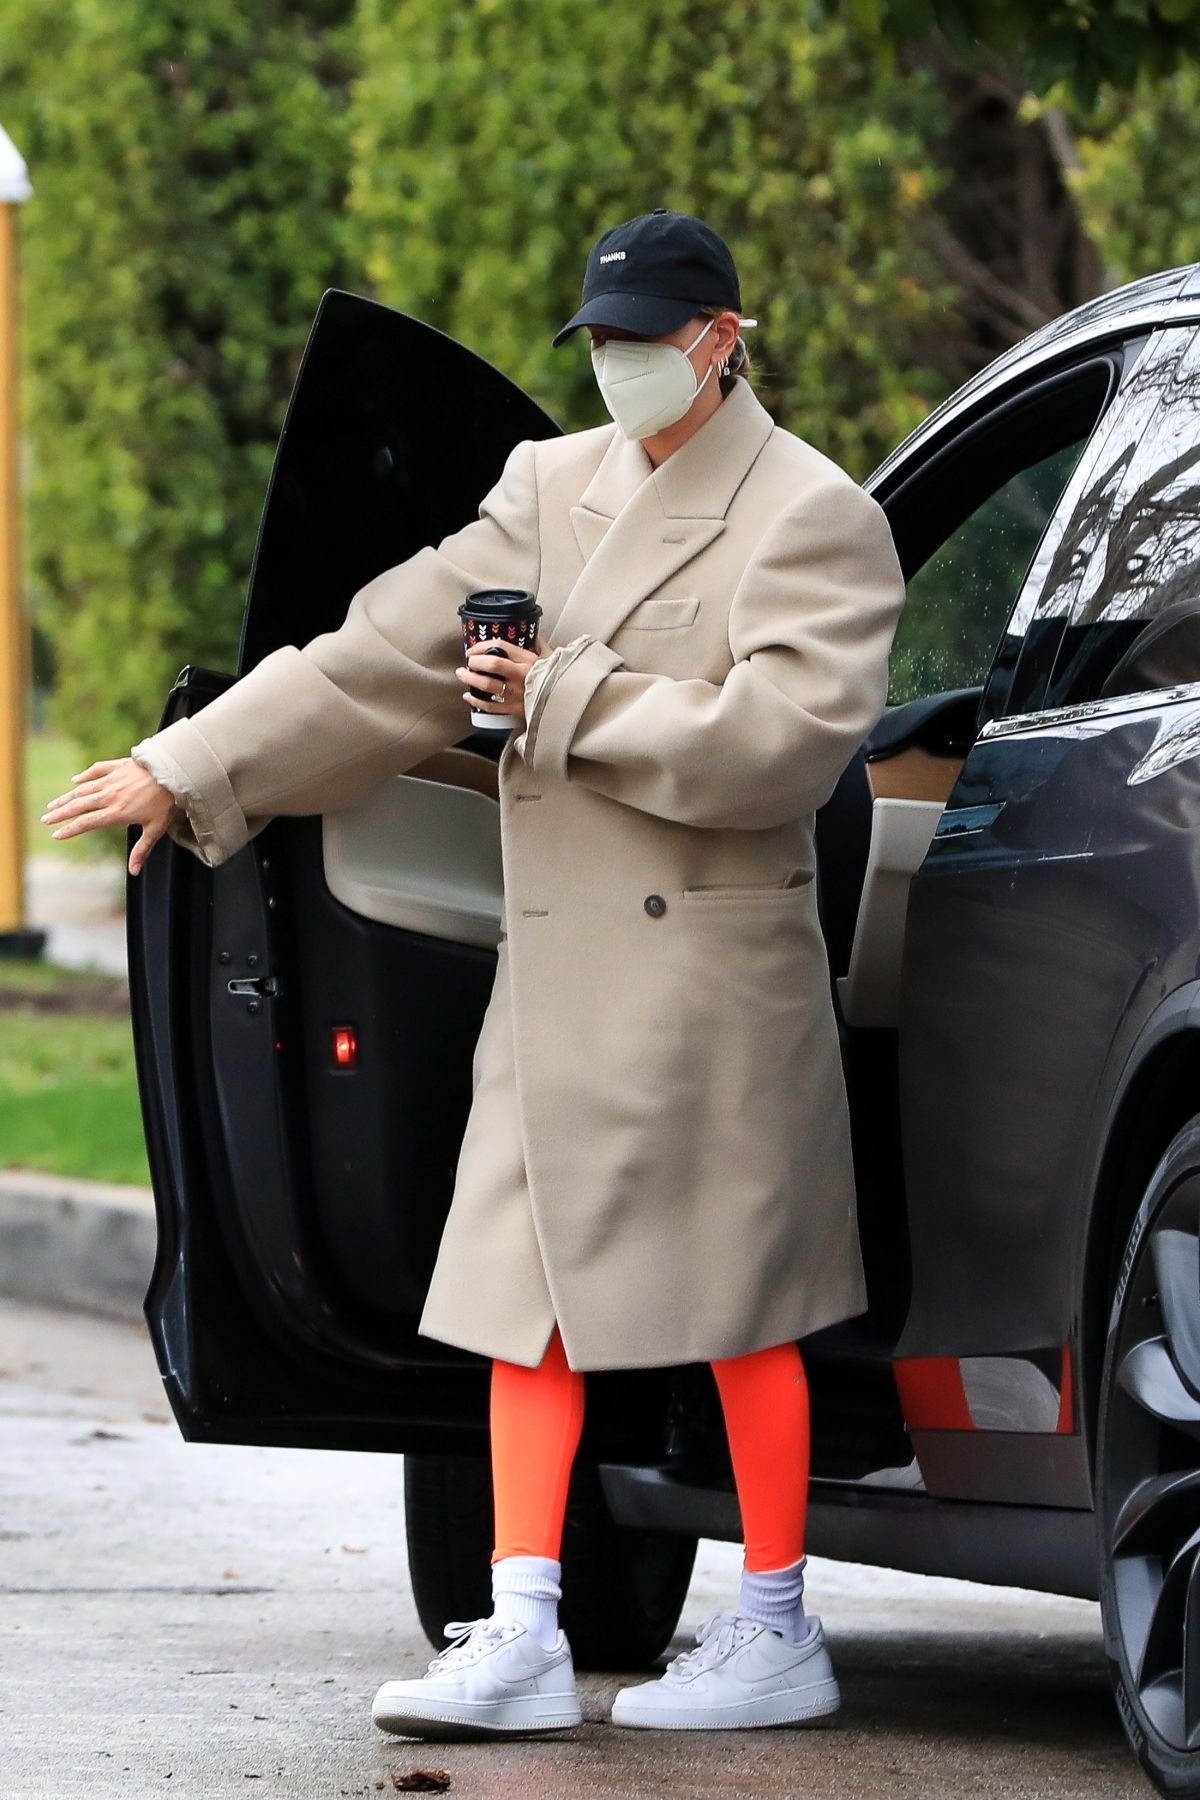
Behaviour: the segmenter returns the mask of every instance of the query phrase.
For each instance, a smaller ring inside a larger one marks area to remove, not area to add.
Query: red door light
[[[356,1066],[357,1058],[357,1038],[353,1026],[343,1025],[332,1027],[332,1052],[334,1066],[339,1069],[348,1069]]]

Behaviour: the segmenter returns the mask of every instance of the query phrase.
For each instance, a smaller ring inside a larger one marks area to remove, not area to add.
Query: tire
[[[611,1518],[595,1464],[577,1463],[572,1472],[563,1540],[560,1621],[567,1634],[576,1668],[623,1671],[652,1662],[671,1643],[691,1579],[697,1545],[696,1538],[617,1526]],[[404,1461],[406,1528],[410,1575],[418,1617],[432,1646],[446,1648],[445,1623],[488,1614],[492,1609],[490,1563],[494,1540],[490,1467],[486,1457],[406,1455]]]
[[[1154,1170],[1131,1228],[1117,1278],[1109,1320],[1100,1389],[1095,1481],[1102,1616],[1106,1651],[1117,1704],[1132,1749],[1160,1794],[1200,1798],[1200,1118],[1198,1114],[1176,1134]]]

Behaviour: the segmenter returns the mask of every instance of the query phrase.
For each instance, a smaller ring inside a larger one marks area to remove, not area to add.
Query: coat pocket
[[[674,598],[648,598],[633,607],[618,629],[643,628],[660,629],[690,625],[695,619],[699,608],[699,596],[693,595]]]
[[[685,902],[694,905],[714,905],[726,903],[789,901],[806,894],[813,877],[812,871],[797,870],[783,882],[759,883],[728,883],[699,885],[681,888],[681,893]]]

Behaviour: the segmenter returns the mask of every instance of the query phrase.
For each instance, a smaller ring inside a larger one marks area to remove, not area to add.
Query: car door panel
[[[406,773],[379,785],[360,805],[323,816],[323,875],[331,893],[360,918],[449,940],[495,949],[501,937],[503,890],[498,800],[473,787]]]
[[[899,1008],[911,885],[957,788],[1004,644],[1004,630],[1043,532],[1085,446],[1116,393],[1126,347],[1115,342],[1070,362],[1026,371],[948,427],[940,416],[867,484],[887,513],[909,590],[889,669],[891,706],[868,736],[861,767],[862,790],[846,828],[856,832],[863,855],[853,937],[835,975],[854,1143],[858,1219],[869,1298],[867,1313],[814,1340],[809,1353],[843,1364],[839,1398],[847,1403],[869,1389],[911,1427],[925,1409],[913,1381],[930,1373],[894,1351],[913,1297],[898,1068],[906,1049]],[[958,1365],[946,1389],[957,1418],[966,1410]],[[896,1452],[883,1433],[876,1433],[877,1467]],[[1042,1392],[1047,1376],[1039,1367],[1022,1391]],[[976,1376],[976,1389],[996,1387]]]
[[[304,1035],[350,1019],[370,1044],[379,1040],[374,1013],[345,1004],[350,982],[363,977],[340,938],[328,936],[307,905],[288,905],[292,882],[303,882],[303,861],[320,866],[319,820],[278,820],[220,870],[210,871],[183,851],[156,852],[131,888],[128,914],[135,1051],[158,1222],[158,1250],[144,1307],[167,1393],[185,1436],[210,1440],[400,1448],[441,1447],[479,1413],[479,1372],[466,1366],[439,1368],[438,1346],[415,1339],[412,1327],[434,1207],[416,1189],[438,1167],[438,1152],[465,1120],[465,1105],[449,1071],[473,1046],[472,1009],[482,1017],[494,958],[397,931],[386,974],[420,1004],[428,948],[442,957],[444,1025],[417,1061],[430,1105],[412,1142],[364,1144],[359,1161],[346,1157],[342,1133],[355,1131],[390,1100],[389,1085],[410,1078],[410,1066],[385,1047],[368,1064],[368,1080],[322,1094],[337,1072]],[[297,920],[315,937],[326,983],[312,991],[296,977],[306,946],[293,943]],[[372,984],[382,969],[377,947],[367,952],[364,993],[378,1010],[387,995]],[[326,904],[359,940],[370,929],[330,897]],[[163,722],[188,709],[187,686],[177,690]],[[200,677],[193,703],[229,678]]]
[[[870,1298],[869,1316],[838,1330],[839,1341],[871,1340],[890,1355],[910,1306],[908,1239],[898,1087],[898,1012],[910,881],[923,862],[975,738],[1005,627],[1045,523],[1068,481],[1078,450],[1111,400],[1124,356],[1119,343],[1070,367],[1041,368],[996,393],[949,429],[940,415],[867,484],[887,513],[909,589],[892,661],[889,691],[896,698],[866,739],[861,793],[845,829],[857,836],[862,873],[853,907],[853,934],[836,966],[835,986],[845,1024],[844,1051],[855,1144],[858,1212]]]

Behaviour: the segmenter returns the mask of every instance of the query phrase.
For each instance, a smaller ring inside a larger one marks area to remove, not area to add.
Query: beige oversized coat
[[[135,745],[132,754],[177,795],[188,816],[171,834],[212,866],[237,852],[272,816],[335,810],[467,735],[458,602],[474,587],[515,586],[537,592],[548,651],[527,677],[525,726],[507,741],[498,768],[506,930],[474,1061],[474,1093],[453,1198],[419,1329],[431,1338],[532,1366],[557,1320],[574,1369],[647,1367],[730,1356],[799,1337],[865,1308],[847,1104],[814,884],[814,815],[885,705],[888,659],[905,586],[882,508],[830,458],[774,422],[742,379],[713,416],[658,468],[612,425],[516,446],[475,521],[360,588],[340,630],[274,652],[205,708]]]

